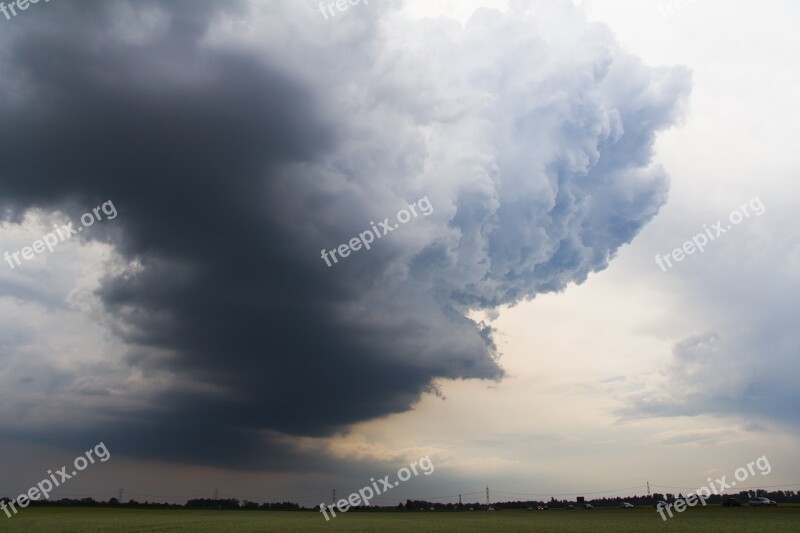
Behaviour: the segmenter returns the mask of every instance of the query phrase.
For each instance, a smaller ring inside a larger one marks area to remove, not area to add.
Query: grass
[[[66,533],[125,532],[372,532],[390,533],[427,532],[511,532],[534,531],[561,532],[631,532],[654,531],[677,532],[800,532],[800,505],[783,505],[776,508],[724,508],[717,506],[689,509],[664,522],[653,508],[575,510],[475,512],[352,512],[339,515],[327,523],[320,512],[163,510],[147,510],[112,508],[80,508],[42,507],[25,509],[10,519],[0,513],[0,530],[7,532],[62,532]]]

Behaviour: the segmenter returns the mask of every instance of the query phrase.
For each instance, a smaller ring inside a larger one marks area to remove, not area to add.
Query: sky
[[[609,495],[692,490],[766,455],[772,470],[740,486],[800,488],[798,318],[797,160],[798,6],[791,2],[740,3],[603,0],[565,1],[374,1],[340,10],[302,1],[58,1],[0,18],[0,310],[0,495],[14,496],[101,441],[112,454],[58,488],[53,497],[129,498],[179,502],[214,495],[259,501],[292,500],[308,506],[353,491],[426,456],[436,472],[414,477],[375,503],[394,505],[405,498],[482,501],[489,486],[492,500]]]

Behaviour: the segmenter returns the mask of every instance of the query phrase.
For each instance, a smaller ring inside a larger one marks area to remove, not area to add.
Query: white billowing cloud
[[[318,166],[304,166],[287,177],[294,185],[288,193],[297,195],[292,212],[323,201],[307,227],[308,235],[326,235],[332,244],[372,221],[391,215],[406,203],[427,194],[436,210],[429,219],[414,221],[415,230],[392,234],[394,267],[387,269],[388,293],[405,292],[409,283],[435,288],[448,306],[482,307],[514,302],[585,280],[588,273],[604,269],[619,246],[630,241],[666,200],[667,177],[651,160],[655,132],[670,126],[678,118],[689,87],[689,75],[681,68],[650,69],[618,47],[606,26],[587,23],[580,11],[567,3],[533,3],[531,7],[516,6],[511,12],[479,9],[464,26],[441,18],[405,22],[388,13],[382,23],[383,34],[364,46],[340,42],[342,27],[358,26],[354,20],[323,26],[314,43],[329,36],[328,53],[313,58],[299,70],[311,69],[323,80],[321,96],[343,125],[337,145]],[[375,13],[355,9],[346,16],[368,18]],[[380,296],[365,290],[363,299]],[[352,207],[343,218],[342,204]]]

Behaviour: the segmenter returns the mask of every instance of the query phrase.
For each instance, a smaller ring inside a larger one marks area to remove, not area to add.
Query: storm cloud
[[[445,20],[403,21],[390,3],[353,9],[338,20],[324,20],[312,6],[297,2],[58,2],[28,13],[0,38],[5,52],[0,60],[0,200],[7,224],[18,224],[31,212],[72,217],[111,198],[119,212],[117,220],[80,237],[109,243],[115,253],[96,292],[103,305],[101,321],[125,347],[124,361],[147,385],[111,396],[104,367],[86,365],[78,375],[61,376],[60,388],[86,396],[85,380],[96,373],[99,385],[63,433],[64,421],[36,430],[4,419],[8,433],[54,441],[101,431],[116,453],[241,467],[296,468],[287,437],[329,435],[353,423],[407,410],[440,379],[501,379],[504,375],[489,326],[468,318],[471,311],[515,303],[583,281],[606,267],[620,246],[630,242],[666,201],[669,180],[651,160],[655,134],[677,121],[691,81],[684,68],[649,68],[620,48],[608,28],[589,22],[569,3],[536,3],[507,12],[479,9],[465,27]],[[319,256],[426,195],[434,208],[431,216],[417,218],[331,269]]]

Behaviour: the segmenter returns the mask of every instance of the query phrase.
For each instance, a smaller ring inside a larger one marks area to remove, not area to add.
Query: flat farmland
[[[117,532],[361,532],[399,533],[418,532],[514,532],[533,531],[562,532],[631,532],[654,531],[681,532],[800,532],[800,506],[785,505],[774,508],[724,508],[717,506],[689,509],[664,522],[653,508],[574,510],[474,512],[353,512],[341,514],[327,523],[319,512],[166,510],[146,509],[40,507],[25,509],[13,518],[0,517],[2,531],[23,533],[46,532],[84,533]]]

